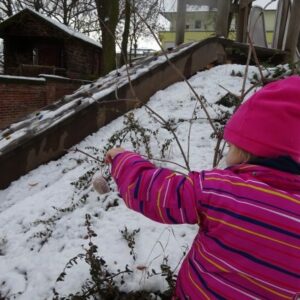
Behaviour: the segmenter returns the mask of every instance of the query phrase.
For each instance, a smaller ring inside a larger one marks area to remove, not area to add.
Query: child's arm
[[[169,169],[159,168],[155,167],[152,163],[135,153],[126,151],[122,149],[111,149],[107,155],[106,160],[112,163],[112,175],[118,186],[119,191],[127,206],[132,209],[139,212],[152,219],[159,222],[172,224],[183,223],[195,224],[200,222],[199,217],[200,202],[196,197],[195,186],[199,180],[199,173],[191,173],[187,176],[179,175]]]

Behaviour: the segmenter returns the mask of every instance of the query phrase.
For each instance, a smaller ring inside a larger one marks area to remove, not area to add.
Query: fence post
[[[218,4],[217,8],[218,10],[217,14],[216,29],[216,36],[222,36],[226,38],[228,37],[229,21],[230,8],[231,4],[231,0],[218,0]]]
[[[246,41],[247,43],[247,31],[249,14],[252,4],[252,0],[240,0],[239,5],[237,20],[237,30],[236,41],[245,43]]]
[[[176,47],[184,42],[184,38],[186,23],[185,25],[186,6],[186,0],[177,0],[177,11],[176,30]]]
[[[274,30],[274,34],[272,44],[272,48],[274,48],[282,50],[283,48],[283,42],[287,26],[288,15],[290,6],[290,0],[278,0],[278,2],[276,14],[276,21]]]
[[[300,1],[294,0],[292,3],[291,7],[291,11],[289,20],[287,33],[285,46],[285,50],[290,52],[290,58],[291,62],[293,62],[295,58],[296,55],[296,51],[300,29],[300,22],[299,18],[300,14]]]

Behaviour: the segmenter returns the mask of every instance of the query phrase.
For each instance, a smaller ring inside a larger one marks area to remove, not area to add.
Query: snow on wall
[[[108,94],[125,85],[128,84],[128,77],[129,75],[131,80],[134,80],[148,71],[157,67],[161,64],[166,62],[166,56],[162,55],[149,57],[142,60],[137,60],[129,70],[128,68],[128,74],[125,66],[111,72],[105,76],[100,78],[93,83],[81,86],[80,88],[71,95],[65,96],[63,100],[56,103],[55,107],[50,110],[46,108],[37,113],[32,114],[22,121],[11,125],[3,131],[0,131],[0,154],[7,150],[12,145],[18,143],[29,135],[32,136],[40,133],[53,126],[80,110],[95,102],[101,101],[101,98]],[[168,54],[168,59],[176,56],[186,49],[195,45],[195,43],[190,43],[176,49],[172,52]]]

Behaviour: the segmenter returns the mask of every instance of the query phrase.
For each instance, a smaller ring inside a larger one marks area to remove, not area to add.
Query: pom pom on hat
[[[92,184],[94,189],[100,194],[104,194],[109,192],[110,190],[109,186],[107,182],[103,176],[102,177],[101,173],[97,173],[93,176],[92,180]]]
[[[300,76],[291,76],[291,77],[268,84],[252,96],[243,104],[238,109],[225,126],[224,135],[224,139],[228,142],[256,156],[263,157],[291,156],[296,162],[300,162]]]

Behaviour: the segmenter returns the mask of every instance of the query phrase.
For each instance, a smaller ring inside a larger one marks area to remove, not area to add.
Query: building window
[[[188,24],[186,24],[185,28],[188,29],[190,28],[190,25]]]
[[[32,52],[32,55],[33,65],[38,65],[38,49],[36,48],[34,48]]]
[[[196,20],[195,23],[195,27],[196,29],[200,29],[201,27],[201,20]]]

